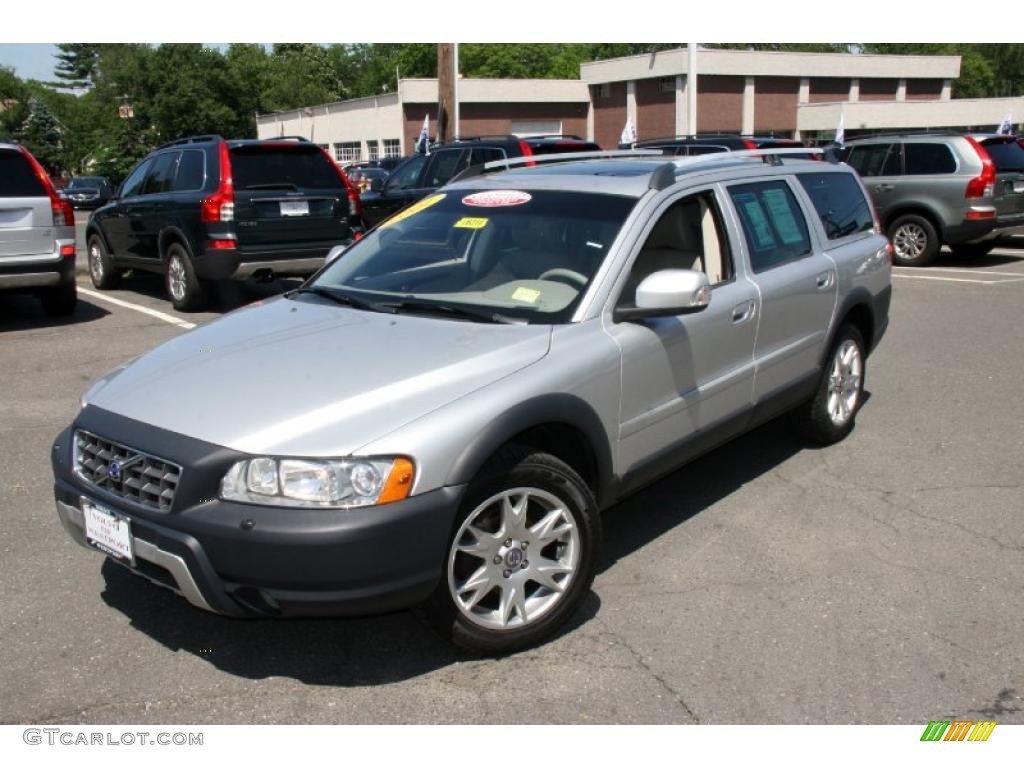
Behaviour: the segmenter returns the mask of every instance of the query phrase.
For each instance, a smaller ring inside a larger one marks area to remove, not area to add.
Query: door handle
[[[881,192],[894,191],[894,185],[890,184],[878,184],[872,188],[876,191]]]
[[[739,325],[749,320],[753,317],[756,304],[752,299],[734,307],[732,314],[732,321],[734,325]]]
[[[831,269],[825,272],[820,274],[816,277],[816,285],[819,290],[825,290],[831,287],[834,281],[834,273]]]

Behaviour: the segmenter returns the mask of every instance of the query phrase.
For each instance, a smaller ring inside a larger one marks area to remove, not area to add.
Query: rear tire
[[[558,630],[574,613],[592,584],[600,545],[600,519],[593,494],[577,473],[569,466],[552,455],[513,445],[502,449],[479,473],[467,490],[450,539],[441,582],[425,606],[427,617],[439,635],[465,649],[478,654],[499,655],[537,644]]]
[[[74,280],[51,288],[44,289],[39,295],[44,311],[50,317],[68,316],[74,313],[77,303],[77,289]]]
[[[941,242],[934,226],[927,218],[916,214],[909,214],[898,217],[889,227],[887,233],[894,249],[893,263],[900,266],[924,266],[933,262],[940,251]]]
[[[88,263],[90,275],[94,286],[98,289],[105,290],[117,288],[122,275],[121,270],[115,267],[111,258],[101,237],[94,234],[88,239]]]
[[[178,243],[172,243],[167,250],[166,261],[165,284],[171,303],[176,310],[188,312],[201,310],[207,305],[209,297],[209,286],[196,275],[192,262],[183,246]]]
[[[953,254],[958,257],[971,258],[978,258],[987,255],[996,245],[995,240],[981,242],[958,244],[949,246]]]
[[[791,422],[796,431],[806,439],[820,445],[831,445],[843,439],[853,430],[857,413],[862,403],[864,379],[866,370],[866,347],[860,331],[853,324],[844,324],[839,330],[824,364],[816,393],[811,400],[794,410],[791,416]]]

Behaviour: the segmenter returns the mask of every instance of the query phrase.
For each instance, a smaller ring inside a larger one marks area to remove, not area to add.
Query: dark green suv
[[[318,270],[331,247],[352,239],[361,217],[358,191],[332,159],[317,145],[298,137],[269,140],[226,140],[218,136],[198,136],[166,144],[154,151],[132,170],[111,202],[93,213],[87,227],[89,266],[94,285],[101,289],[115,288],[124,270],[137,269],[165,274],[168,295],[177,310],[199,310],[207,301],[209,282],[222,279],[268,278],[279,275],[308,275]]]

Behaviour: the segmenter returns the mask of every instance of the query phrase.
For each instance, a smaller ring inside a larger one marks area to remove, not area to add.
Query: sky
[[[54,79],[53,70],[56,63],[54,56],[57,50],[55,44],[21,43],[5,43],[0,45],[0,65],[13,67],[20,78],[25,79],[50,80]]]

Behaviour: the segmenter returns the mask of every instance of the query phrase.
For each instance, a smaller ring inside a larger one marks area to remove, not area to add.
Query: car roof
[[[731,153],[721,153],[688,168],[684,165],[677,166],[672,162],[660,157],[628,157],[558,162],[519,167],[459,178],[445,188],[460,189],[499,189],[513,186],[517,188],[619,195],[640,198],[651,188],[654,174],[674,173],[676,183],[689,176],[719,175],[730,176],[732,171],[743,169],[743,176],[773,175],[801,170],[816,172],[837,170],[851,171],[847,167],[819,161],[787,158],[782,166],[765,164],[760,158],[738,157]]]

